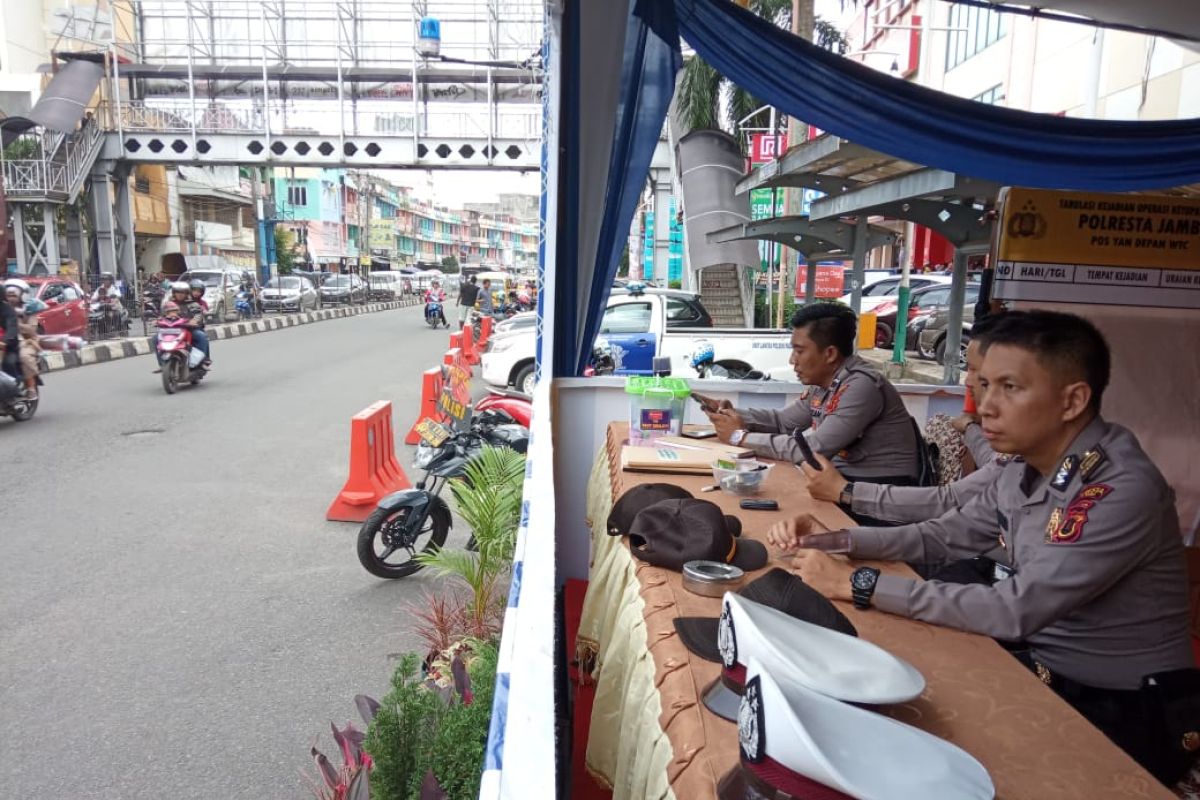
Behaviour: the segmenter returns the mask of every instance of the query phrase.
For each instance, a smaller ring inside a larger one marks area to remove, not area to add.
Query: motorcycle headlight
[[[435,449],[426,444],[420,444],[417,449],[417,453],[414,462],[414,466],[419,469],[423,469],[431,463],[435,454]]]

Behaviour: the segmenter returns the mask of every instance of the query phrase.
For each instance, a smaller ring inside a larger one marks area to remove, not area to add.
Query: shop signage
[[[750,193],[750,215],[753,222],[786,214],[785,192],[781,190],[775,191],[771,189],[753,189]],[[787,145],[787,137],[783,135],[755,134],[751,136],[750,164],[752,168],[774,161],[785,153]],[[758,245],[760,257],[760,267],[764,272],[768,270],[772,249],[771,243],[760,241]],[[775,203],[773,208],[772,201],[773,195]]]
[[[994,296],[998,299],[1182,308],[1200,308],[1200,200],[1162,196],[1078,193],[1012,188],[1003,193],[999,225]]]

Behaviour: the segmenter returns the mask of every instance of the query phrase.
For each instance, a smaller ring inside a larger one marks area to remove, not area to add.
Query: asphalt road
[[[384,694],[396,655],[419,647],[407,611],[437,580],[425,573],[397,583],[377,580],[360,568],[354,552],[355,524],[325,522],[324,511],[346,477],[350,416],[377,399],[392,400],[396,430],[402,436],[418,410],[421,371],[441,361],[448,334],[423,327],[419,306],[214,343],[215,371],[199,386],[166,396],[147,356],[49,374],[37,417],[23,424],[0,419],[0,717],[0,795],[17,798],[308,798],[299,777],[316,734],[332,759],[336,750],[327,725],[356,718],[354,693]],[[400,459],[407,469],[411,458],[401,445]]]

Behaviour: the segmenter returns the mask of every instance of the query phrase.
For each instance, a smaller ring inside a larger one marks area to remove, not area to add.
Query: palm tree
[[[678,116],[688,130],[722,129],[735,134],[740,121],[764,106],[764,102],[722,76],[718,71],[698,56],[693,56],[686,65],[677,98]],[[785,30],[791,30],[792,12],[792,0],[748,0],[747,9]],[[846,52],[848,43],[834,24],[817,17],[814,23],[814,41],[819,46],[841,54]],[[745,121],[744,127],[764,128],[768,126],[769,112],[765,110]],[[727,92],[728,101],[722,110],[721,99]]]

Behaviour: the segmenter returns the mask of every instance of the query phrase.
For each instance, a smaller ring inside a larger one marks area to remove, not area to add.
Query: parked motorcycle
[[[167,394],[174,394],[181,384],[188,383],[195,386],[208,373],[203,364],[205,358],[204,353],[192,345],[192,332],[188,327],[159,327],[156,354],[160,366],[163,387]]]
[[[359,530],[356,552],[363,567],[377,577],[391,579],[403,578],[422,570],[422,565],[413,558],[420,552],[435,552],[445,544],[452,522],[449,505],[440,495],[449,481],[462,476],[468,463],[481,452],[484,446],[505,447],[524,453],[528,448],[529,433],[526,427],[515,423],[510,415],[500,410],[489,410],[474,416],[467,431],[452,434],[435,448],[424,443],[419,447],[414,466],[426,472],[413,488],[393,493],[382,499],[375,510]],[[473,549],[473,537],[467,549]]]
[[[156,285],[146,289],[142,295],[142,319],[145,324],[151,323],[159,317],[161,305],[164,296],[164,292]]]
[[[8,416],[17,421],[26,421],[32,418],[36,412],[38,405],[38,399],[27,396],[25,388],[21,381],[6,372],[0,371],[0,416]],[[39,375],[38,381],[39,387],[43,382]]]
[[[505,391],[492,389],[488,395],[475,403],[474,410],[476,414],[481,414],[486,411],[493,410],[503,411],[513,418],[515,422],[527,428],[531,427],[532,402],[529,396],[517,391]]]
[[[424,316],[425,320],[430,327],[436,329],[441,323],[449,328],[449,321],[444,319],[443,304],[438,301],[427,301],[425,305]]]
[[[92,340],[106,338],[112,336],[127,336],[130,328],[130,317],[124,306],[112,298],[104,298],[99,300],[92,300],[89,305],[88,328],[88,338]]]

